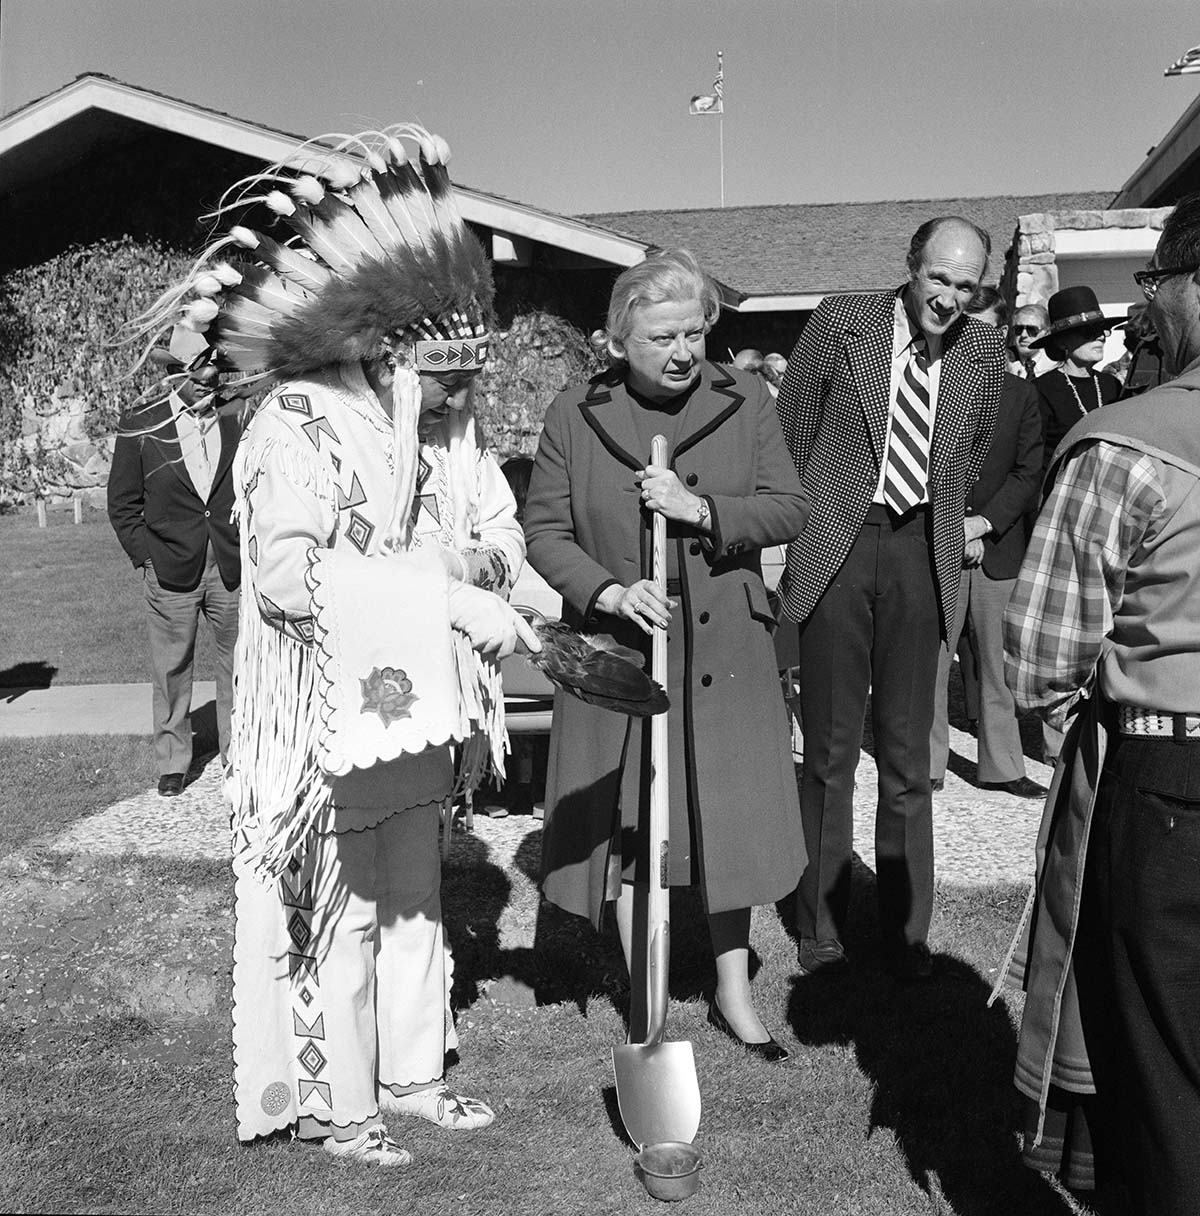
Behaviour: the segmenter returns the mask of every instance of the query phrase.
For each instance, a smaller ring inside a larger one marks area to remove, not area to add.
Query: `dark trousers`
[[[932,806],[929,745],[940,642],[939,616],[932,569],[929,510],[921,507],[896,519],[885,507],[873,506],[843,566],[800,631],[801,710],[804,740],[801,812],[809,860],[798,889],[798,928],[803,937],[841,938],[848,911],[853,840],[853,791],[862,742],[865,708],[870,692],[876,763],[879,777],[875,840],[880,921],[885,949],[926,940],[932,914],[933,888]]]
[[[211,546],[199,586],[188,592],[167,590],[160,585],[151,564],[144,567],[153,681],[153,710],[154,748],[160,774],[186,773],[192,760],[192,735],[190,719],[194,656],[200,615],[208,620],[214,637],[218,744],[223,760],[230,745],[233,665],[238,629],[239,590],[225,588]]]
[[[1200,1205],[1200,742],[1115,736],[1102,774],[1088,852],[1076,961],[1081,1003],[1100,1099],[1110,1118],[1118,1163],[1129,1184],[1135,1212],[1149,1216],[1196,1216]]]

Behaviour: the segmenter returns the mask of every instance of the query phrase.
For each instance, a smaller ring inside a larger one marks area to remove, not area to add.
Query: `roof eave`
[[[1150,151],[1142,163],[1128,179],[1110,205],[1112,209],[1135,208],[1145,207],[1157,198],[1170,181],[1200,154],[1200,96],[1197,96],[1164,137]]]

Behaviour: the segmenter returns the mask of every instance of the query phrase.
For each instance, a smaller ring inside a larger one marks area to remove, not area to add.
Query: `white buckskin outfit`
[[[407,553],[384,550],[386,518],[392,504],[395,456],[391,424],[358,366],[346,365],[279,388],[253,418],[235,469],[247,584],[241,681],[258,665],[258,688],[239,685],[235,759],[259,749],[262,715],[271,714],[277,726],[304,719],[288,712],[289,688],[320,686],[321,705],[308,738],[281,738],[283,747],[315,752],[337,689],[321,679],[321,662],[336,645],[360,655],[346,720],[385,736],[401,724],[424,749],[346,771],[331,781],[331,797],[282,873],[266,885],[254,871],[256,815],[248,817],[235,863],[237,906],[233,1010],[238,1134],[243,1140],[269,1134],[305,1118],[346,1127],[376,1115],[376,1084],[406,1086],[440,1079],[445,1052],[456,1045],[448,1004],[452,966],[440,918],[438,823],[455,778],[450,743],[458,728],[453,643],[446,604],[447,576],[432,546],[454,547],[449,448],[444,433],[421,448],[420,464],[430,470],[414,499],[414,537]],[[468,560],[473,582],[503,592],[523,560],[523,542],[511,494],[494,458],[484,453],[476,461],[481,522]],[[440,696],[430,697],[429,681],[440,683]],[[345,596],[347,620],[335,619]]]
[[[446,142],[413,125],[313,141],[226,192],[219,215],[262,203],[295,235],[287,242],[236,223],[206,249],[183,281],[168,290],[132,328],[149,347],[180,325],[203,335],[201,350],[182,373],[210,391],[196,407],[232,411],[240,399],[274,388],[247,427],[233,474],[247,593],[242,600],[228,790],[232,801],[236,906],[233,1018],[237,1133],[245,1141],[291,1127],[337,1156],[369,1164],[404,1165],[411,1159],[388,1135],[379,1112],[417,1114],[449,1129],[486,1126],[492,1112],[439,1084],[454,1032],[448,1005],[452,966],[440,923],[438,828],[455,795],[502,771],[506,739],[497,661],[524,627],[502,602],[524,559],[524,545],[510,489],[492,457],[479,450],[471,407],[472,377],[487,359],[493,283],[485,252],[460,218],[447,170]]]

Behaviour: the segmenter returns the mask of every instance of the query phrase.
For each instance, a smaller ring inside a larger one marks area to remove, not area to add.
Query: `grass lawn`
[[[534,1214],[653,1212],[657,1206],[634,1178],[615,1103],[609,1051],[623,1040],[627,987],[615,940],[539,903],[532,880],[538,848],[536,831],[527,837],[511,866],[498,865],[480,836],[459,836],[445,873],[445,916],[456,955],[455,1000],[462,1048],[450,1078],[497,1107],[498,1123],[478,1135],[451,1136],[421,1122],[392,1119],[391,1128],[417,1159],[406,1172],[358,1170],[285,1138],[244,1148],[235,1140],[230,1083],[231,880],[224,864],[59,854],[28,842],[54,833],[77,816],[152,785],[143,740],[63,739],[7,742],[0,757],[12,779],[0,786],[1,864],[7,898],[0,906],[0,1085],[0,1210],[81,1212]],[[930,986],[902,987],[882,976],[874,956],[874,878],[860,869],[855,882],[852,967],[830,979],[797,977],[794,946],[776,908],[755,911],[756,989],[761,1009],[794,1056],[787,1067],[764,1066],[704,1024],[712,964],[695,900],[675,900],[670,1037],[693,1042],[705,1110],[697,1140],[704,1162],[702,1187],[686,1208],[691,1214],[1035,1215],[1081,1210],[1019,1164],[1011,1073],[1015,1043],[1011,1006],[985,1007],[993,973],[1020,909],[1015,889],[940,890],[933,937],[938,975]],[[505,909],[524,924],[530,948],[504,945],[497,924]]]
[[[47,528],[38,528],[34,511],[0,516],[0,552],[5,570],[5,592],[0,602],[0,687],[98,683],[147,682],[150,678],[142,581],[121,548],[103,510],[84,508],[82,525],[74,525],[71,507],[49,509]],[[197,649],[195,679],[213,679],[212,649],[207,627],[202,624]]]

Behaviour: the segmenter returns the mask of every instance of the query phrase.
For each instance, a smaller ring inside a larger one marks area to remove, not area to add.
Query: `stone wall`
[[[83,398],[69,395],[70,389],[61,389],[48,399],[39,403],[29,395],[22,404],[21,434],[16,451],[8,457],[12,468],[9,484],[2,489],[16,502],[41,497],[53,504],[78,497],[98,507],[104,504],[113,444],[113,437],[94,437],[88,433],[88,408]]]
[[[1153,209],[1086,210],[1029,214],[1019,218],[1000,288],[1015,308],[1030,303],[1043,303],[1059,289],[1059,280],[1056,262],[1056,232],[1064,230],[1136,229],[1160,230],[1172,208]]]

